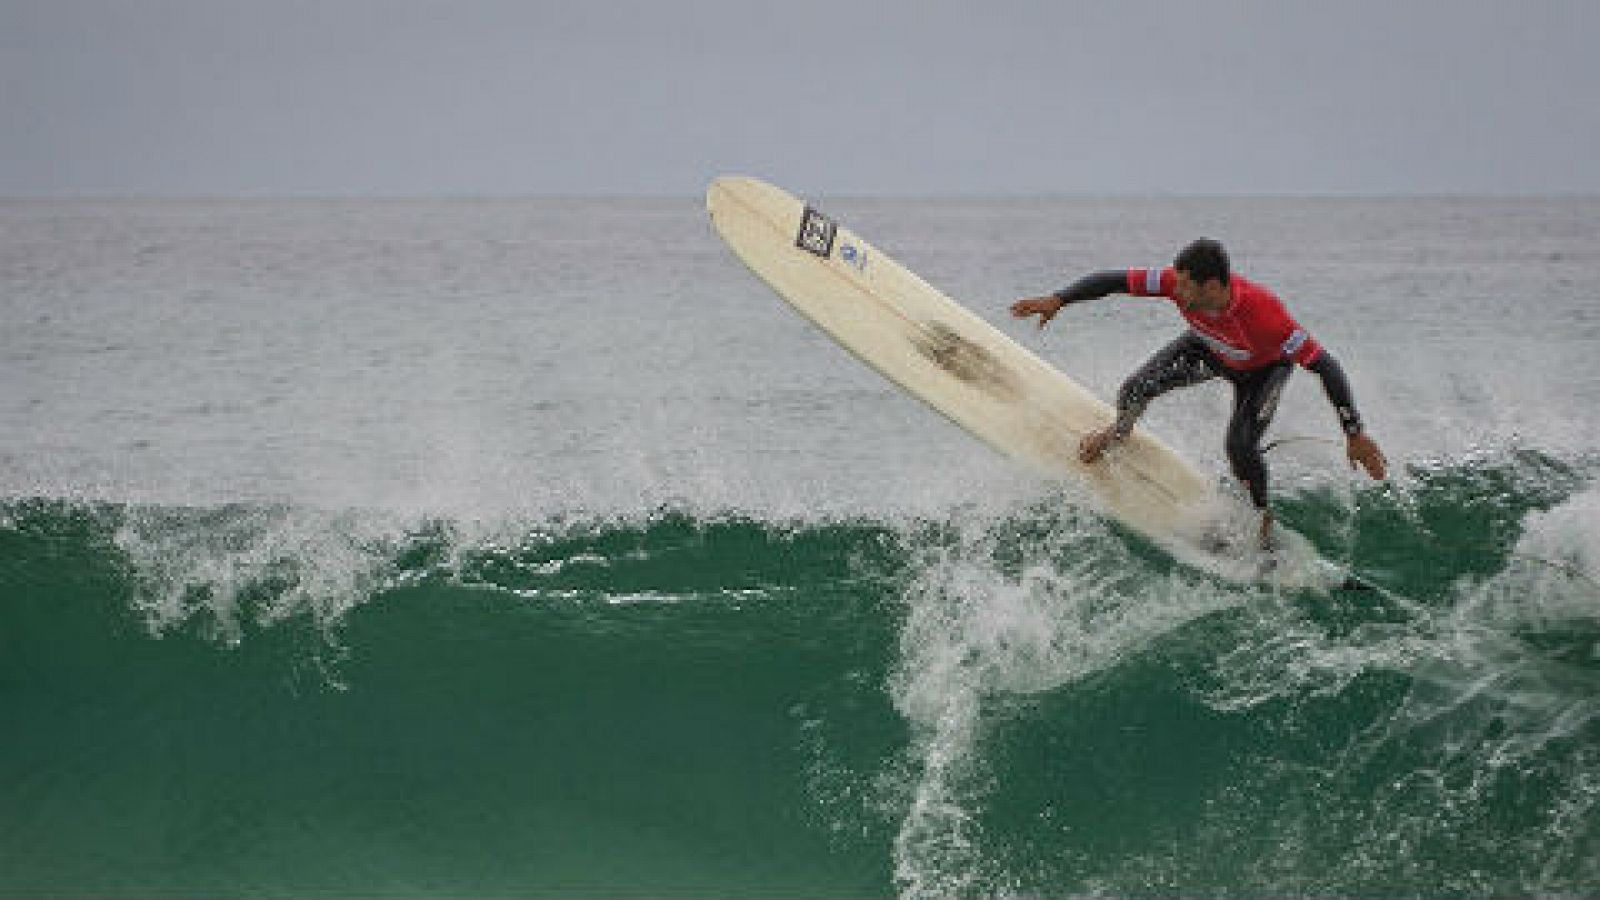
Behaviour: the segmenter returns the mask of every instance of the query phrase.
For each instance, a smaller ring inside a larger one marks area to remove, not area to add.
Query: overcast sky
[[[0,0],[0,195],[113,194],[306,194],[695,193],[724,171],[760,175],[809,193],[1600,192],[1600,0],[1043,0],[1039,2],[662,0]]]

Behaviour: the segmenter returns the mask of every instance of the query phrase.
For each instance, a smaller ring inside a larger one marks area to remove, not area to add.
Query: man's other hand
[[[1363,432],[1349,436],[1347,443],[1347,456],[1353,469],[1359,464],[1373,480],[1384,480],[1387,475],[1387,462],[1377,443]]]

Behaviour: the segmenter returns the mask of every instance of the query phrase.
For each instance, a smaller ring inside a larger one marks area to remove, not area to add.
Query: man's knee
[[[1266,505],[1266,491],[1267,471],[1265,461],[1260,450],[1258,436],[1247,429],[1231,429],[1228,435],[1226,449],[1232,472],[1247,488],[1254,503],[1260,508]]]
[[[1244,458],[1250,456],[1257,447],[1257,442],[1251,428],[1241,427],[1239,423],[1235,423],[1228,430],[1226,436],[1226,450],[1230,460]]]

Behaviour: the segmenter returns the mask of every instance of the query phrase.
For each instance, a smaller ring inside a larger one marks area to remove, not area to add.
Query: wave
[[[495,861],[479,884],[498,889],[771,891],[948,896],[1229,893],[1492,895],[1580,892],[1600,875],[1600,586],[1595,585],[1600,509],[1592,463],[1515,450],[1414,468],[1399,486],[1354,491],[1307,485],[1283,498],[1279,518],[1382,589],[1366,593],[1273,590],[1198,571],[1060,495],[1000,511],[965,507],[940,518],[779,520],[667,507],[628,517],[425,518],[284,506],[155,507],[31,497],[0,507],[0,634],[7,635],[0,679],[23,734],[0,758],[14,792],[3,887],[62,889],[62,859],[100,858],[67,887],[326,889],[353,886],[424,892],[465,859]],[[51,830],[62,810],[100,809],[114,795],[126,811],[95,827]],[[170,836],[114,853],[104,849],[141,828]]]

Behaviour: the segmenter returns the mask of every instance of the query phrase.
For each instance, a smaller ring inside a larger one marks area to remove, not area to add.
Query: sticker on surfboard
[[[824,259],[829,257],[833,248],[837,232],[837,223],[808,205],[804,210],[796,240],[796,246]]]

